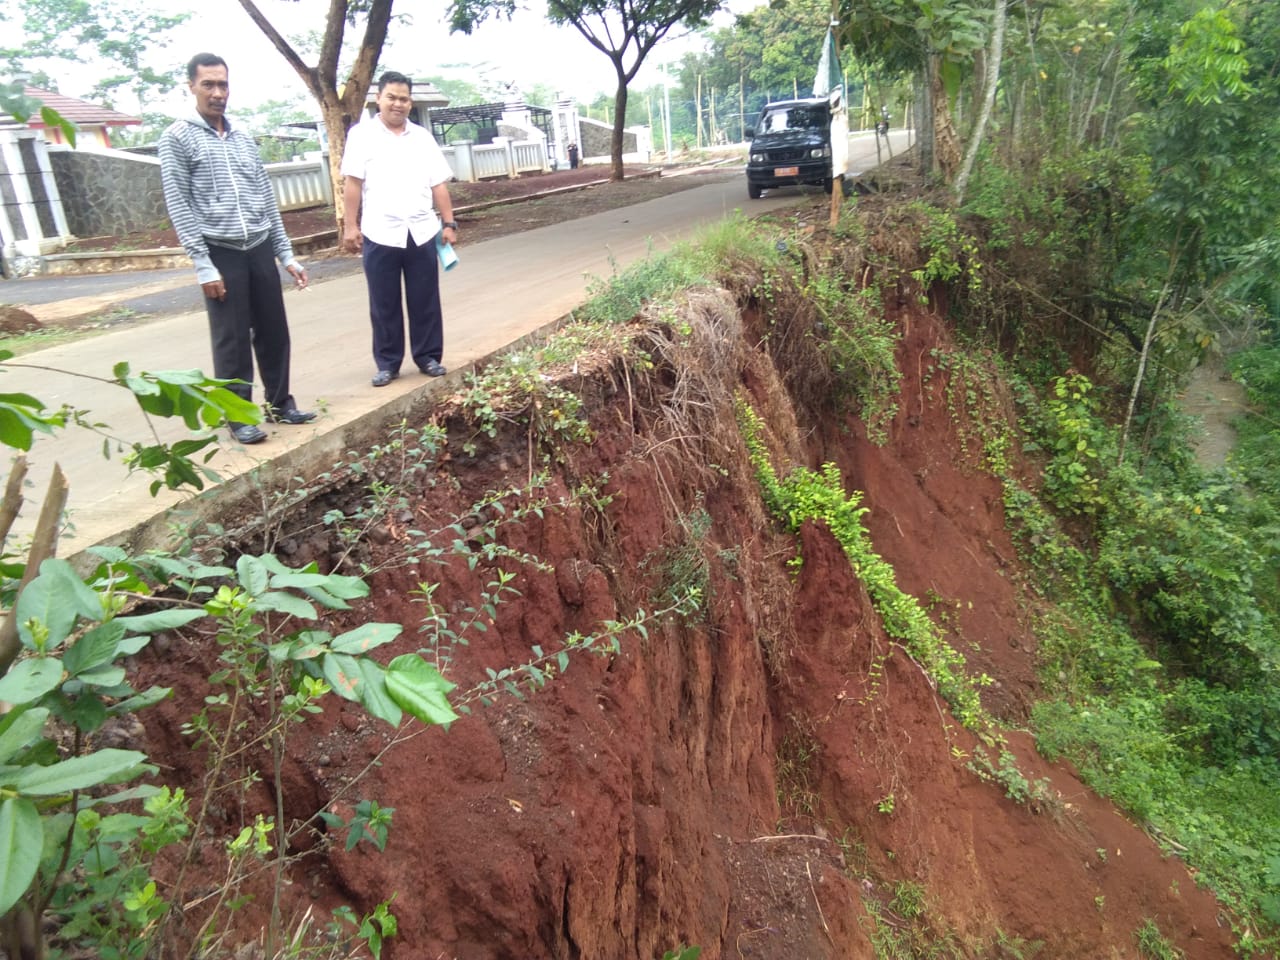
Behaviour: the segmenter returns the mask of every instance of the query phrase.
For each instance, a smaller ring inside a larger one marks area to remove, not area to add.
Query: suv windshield
[[[826,110],[807,106],[793,106],[793,107],[766,112],[761,118],[760,131],[770,133],[809,129],[821,129],[826,126]]]

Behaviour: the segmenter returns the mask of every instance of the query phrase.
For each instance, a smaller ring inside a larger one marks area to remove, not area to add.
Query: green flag
[[[843,84],[843,77],[833,32],[829,27],[816,74],[813,89],[813,96],[818,97],[826,96],[835,90],[842,90]]]

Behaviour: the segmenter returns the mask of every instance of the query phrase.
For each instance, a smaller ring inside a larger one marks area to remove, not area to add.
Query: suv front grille
[[[808,148],[804,147],[790,147],[770,150],[765,153],[767,161],[772,164],[777,164],[805,160]]]

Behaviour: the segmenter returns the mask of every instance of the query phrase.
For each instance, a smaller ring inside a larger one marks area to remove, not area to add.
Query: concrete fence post
[[[453,143],[454,153],[454,172],[457,179],[463,182],[475,182],[476,178],[474,171],[472,151],[473,141],[463,140]]]

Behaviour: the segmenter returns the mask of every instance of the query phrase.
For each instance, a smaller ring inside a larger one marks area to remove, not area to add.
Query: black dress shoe
[[[259,443],[267,439],[267,434],[255,425],[235,422],[228,422],[228,427],[231,434],[237,442],[247,445]]]
[[[378,370],[371,380],[373,387],[382,387],[387,385],[394,380],[398,378],[399,374],[390,370]]]
[[[447,372],[446,368],[437,360],[429,360],[420,367],[421,372],[430,377],[439,377],[445,375]]]
[[[291,405],[283,408],[267,408],[267,418],[270,422],[294,425],[302,425],[315,419],[317,414],[313,411],[301,411],[295,406]]]

